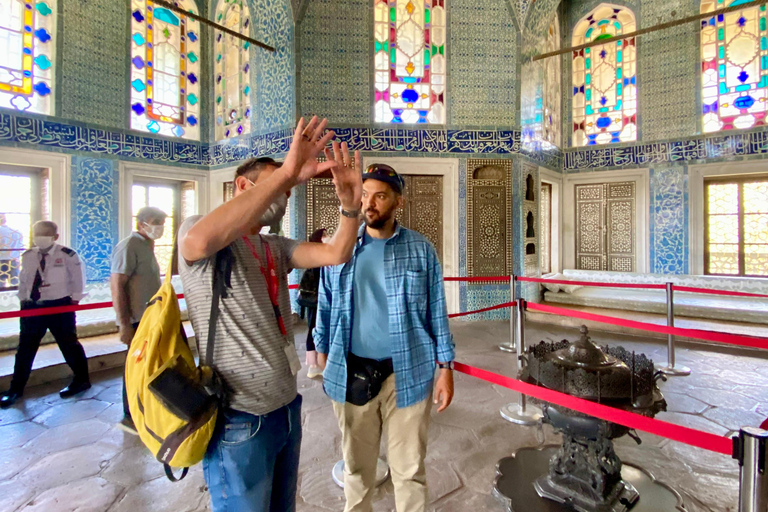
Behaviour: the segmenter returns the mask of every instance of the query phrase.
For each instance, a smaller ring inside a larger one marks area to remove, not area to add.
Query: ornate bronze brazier
[[[644,355],[628,351],[621,347],[597,347],[589,338],[586,327],[582,326],[580,340],[549,343],[543,341],[527,350],[527,365],[520,378],[529,382],[581,398],[652,417],[658,412],[666,409],[666,403],[655,382],[663,376],[654,370],[653,362]],[[622,463],[614,451],[612,440],[629,433],[639,444],[639,438],[628,428],[552,404],[542,404],[544,420],[563,434],[563,442],[549,462],[549,472],[536,480],[534,486],[539,496],[565,504],[581,512],[618,512],[628,510],[640,499],[637,490],[621,476]]]

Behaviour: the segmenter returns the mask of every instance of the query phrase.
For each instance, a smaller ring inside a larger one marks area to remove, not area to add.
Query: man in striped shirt
[[[285,161],[281,164],[269,159],[251,159],[236,169],[234,198],[203,217],[189,218],[179,230],[179,268],[189,312],[201,354],[206,353],[211,305],[213,269],[217,251],[228,247],[234,257],[227,295],[220,300],[220,313],[216,327],[212,365],[231,391],[228,407],[220,412],[217,429],[209,444],[203,463],[205,478],[210,492],[213,511],[292,512],[295,506],[301,436],[301,397],[297,392],[296,374],[300,366],[294,342],[286,274],[293,268],[312,268],[343,263],[349,259],[356,239],[362,189],[359,154],[351,161],[346,145],[333,143],[333,157],[326,151],[327,162],[317,163],[317,157],[334,134],[325,132],[326,122],[313,118],[308,125],[300,121]],[[335,236],[327,243],[296,242],[276,235],[259,235],[262,227],[272,225],[283,215],[291,188],[327,170],[331,170],[342,210]]]
[[[447,408],[453,397],[452,363],[454,358],[454,344],[449,329],[441,267],[435,249],[424,236],[397,224],[393,215],[402,204],[403,180],[390,166],[374,163],[363,175],[363,206],[365,225],[360,228],[353,256],[348,263],[324,269],[318,296],[318,316],[314,335],[320,366],[324,368],[324,389],[330,398],[341,430],[345,469],[344,476],[345,512],[370,512],[382,431],[387,425],[388,439],[388,456],[398,512],[424,512],[428,503],[425,458],[436,362],[440,368],[434,388],[435,404],[441,401],[438,413]]]

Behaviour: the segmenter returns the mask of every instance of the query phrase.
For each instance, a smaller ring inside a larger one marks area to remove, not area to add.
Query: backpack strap
[[[172,482],[177,482],[184,479],[188,472],[189,468],[187,467],[183,468],[180,476],[176,477],[173,473],[173,469],[168,464],[164,464],[165,473],[168,479]]]
[[[231,274],[234,257],[230,247],[226,247],[217,252],[215,260],[212,283],[212,297],[207,342],[207,346],[205,358],[202,365],[211,366],[213,361],[215,338],[217,322],[219,317],[219,307],[220,299],[228,297],[227,288],[231,288]]]

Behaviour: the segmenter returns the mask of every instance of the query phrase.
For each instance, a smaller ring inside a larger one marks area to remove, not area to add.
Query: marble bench
[[[665,290],[651,290],[627,288],[612,288],[569,285],[543,284],[545,301],[549,303],[638,311],[663,314],[667,311]],[[563,274],[556,275],[550,274],[543,277],[580,281],[619,283],[660,284],[671,282],[675,285],[763,294],[768,295],[768,280],[755,278],[737,278],[716,276],[651,274],[577,270],[564,270]],[[685,292],[674,292],[675,316],[693,317],[762,324],[768,324],[768,298],[736,297]]]
[[[79,339],[114,333],[118,332],[114,310],[110,307],[100,309],[77,312],[77,331]],[[14,350],[18,347],[19,331],[19,322],[18,318],[0,320],[0,351]],[[85,304],[111,301],[111,294],[109,288],[109,283],[90,283],[86,285],[87,294],[81,303]],[[19,302],[15,292],[1,292],[0,297],[0,312],[19,310]],[[179,302],[183,322],[187,321],[188,317],[185,302],[182,298]],[[172,280],[176,293],[182,293],[181,281],[176,275]],[[43,339],[42,344],[53,343],[54,339],[49,331]]]

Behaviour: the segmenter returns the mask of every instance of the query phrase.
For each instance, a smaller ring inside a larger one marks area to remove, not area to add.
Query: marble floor
[[[182,483],[169,483],[161,467],[136,439],[113,426],[121,417],[119,370],[109,370],[93,375],[93,388],[75,399],[61,400],[56,391],[67,382],[56,382],[28,389],[23,401],[13,408],[0,411],[0,511],[68,511],[191,512],[208,510],[208,498],[200,466],[194,468]],[[518,398],[510,391],[457,373],[455,402],[445,413],[433,414],[427,463],[432,511],[504,511],[490,494],[496,461],[522,447],[557,442],[558,436],[548,427],[517,427],[500,418],[499,407]],[[693,368],[692,376],[673,378],[660,385],[670,407],[658,418],[721,435],[728,435],[742,426],[759,424],[768,414],[768,354],[755,351],[717,350],[710,346],[683,345],[676,354],[680,362]],[[681,493],[688,511],[736,511],[738,497],[738,464],[728,457],[642,433],[640,446],[626,436],[615,443],[621,459],[640,465]],[[299,376],[299,388],[304,397],[303,422],[304,434],[300,471],[298,511],[340,511],[343,507],[343,494],[330,477],[331,466],[340,458],[340,433],[320,383],[306,378],[306,368]],[[512,376],[513,357],[497,350],[498,343],[508,338],[507,322],[452,323],[459,361]],[[594,333],[594,338],[601,343],[617,343],[650,355],[655,360],[665,359],[665,345],[635,337]],[[576,330],[540,324],[528,324],[527,340],[574,338]],[[388,480],[377,490],[374,511],[394,511],[393,487]],[[299,326],[296,337],[301,347],[304,334]]]

